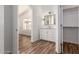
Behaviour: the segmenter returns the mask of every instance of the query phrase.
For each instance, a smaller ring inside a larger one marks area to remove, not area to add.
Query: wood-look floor
[[[63,45],[63,54],[79,54],[79,45],[77,44],[70,43],[64,42]]]
[[[20,48],[19,49],[21,54],[55,54],[56,53],[55,50],[55,43],[42,40],[39,40],[33,43],[31,43],[31,37],[20,35],[19,40],[19,44]]]

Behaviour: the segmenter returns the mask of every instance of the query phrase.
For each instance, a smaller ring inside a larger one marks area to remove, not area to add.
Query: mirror
[[[48,12],[48,15],[43,16],[42,23],[44,25],[55,25],[55,14],[52,14],[52,12]]]

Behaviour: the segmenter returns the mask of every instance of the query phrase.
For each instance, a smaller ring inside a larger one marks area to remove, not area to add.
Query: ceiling
[[[19,6],[18,7],[18,14],[22,14],[23,12],[31,10],[29,9],[31,8],[27,5],[21,5]]]

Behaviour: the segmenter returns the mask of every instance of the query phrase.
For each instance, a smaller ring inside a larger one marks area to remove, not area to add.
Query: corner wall
[[[39,7],[41,6],[31,6],[32,8],[33,14],[32,18],[33,16],[32,23],[32,35],[31,40],[32,42],[36,41],[40,39],[40,38],[39,34],[40,36],[39,30],[39,26],[41,18],[40,15],[40,8]]]

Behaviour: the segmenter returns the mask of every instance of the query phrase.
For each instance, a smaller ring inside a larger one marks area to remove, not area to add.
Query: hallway
[[[39,40],[33,43],[31,43],[30,39],[31,41],[31,38],[23,35],[20,35],[19,39],[20,38],[19,42],[20,40],[20,45],[19,43],[20,48],[19,49],[21,54],[55,54],[56,53],[55,50],[55,43],[50,42],[42,40]]]

